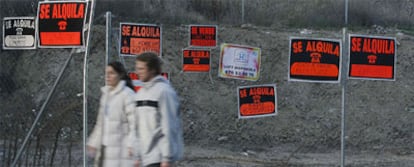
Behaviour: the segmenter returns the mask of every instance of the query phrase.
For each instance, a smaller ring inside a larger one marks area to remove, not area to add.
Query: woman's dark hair
[[[157,54],[153,52],[145,52],[137,56],[136,61],[138,61],[145,62],[147,67],[149,71],[154,71],[156,76],[161,74],[161,66],[162,64],[161,60]]]
[[[128,75],[128,74],[122,63],[118,62],[119,61],[115,61],[108,64],[108,66],[112,67],[119,75],[121,80],[124,80],[126,82],[126,86],[132,89],[133,91],[134,89],[134,87],[130,78]]]

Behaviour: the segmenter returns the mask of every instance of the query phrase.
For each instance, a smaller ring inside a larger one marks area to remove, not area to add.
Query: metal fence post
[[[348,0],[345,0],[345,25],[347,28],[348,22],[348,3],[349,5]]]
[[[91,2],[91,8],[88,27],[88,32],[86,45],[86,49],[84,57],[84,61],[83,78],[83,166],[86,167],[87,165],[87,154],[86,143],[88,130],[87,129],[87,99],[88,77],[87,73],[88,71],[88,56],[90,48],[89,47],[92,31],[91,26],[92,28],[95,5],[95,0],[90,0]]]
[[[244,20],[245,14],[245,0],[242,0],[242,24],[246,23],[244,22],[245,18]]]
[[[348,61],[347,57],[348,51],[347,53],[348,45],[347,36],[348,16],[348,0],[345,0],[345,26],[343,29],[343,37],[342,42],[343,40],[343,44],[342,48],[343,48],[342,54],[343,52],[342,59],[342,74],[341,80],[342,78],[341,85],[342,96],[341,113],[341,167],[345,167],[345,146],[346,140],[345,136],[346,124],[346,88],[347,80],[346,82],[347,76],[347,70],[345,70],[346,65]]]
[[[343,48],[346,48],[341,52],[343,53],[342,58],[342,74],[341,81],[342,79],[341,86],[342,95],[341,110],[341,167],[345,167],[345,146],[346,140],[345,136],[346,124],[346,87],[347,82],[345,66],[347,63],[348,62],[346,58],[345,59],[347,53],[346,49],[348,48],[347,37],[347,28],[343,28]]]
[[[111,52],[112,31],[112,27],[111,20],[112,15],[110,11],[107,11],[106,14],[106,49],[105,62],[105,66],[108,65],[109,61],[109,57]],[[105,85],[107,85],[106,80],[105,81]],[[105,72],[105,77],[106,75],[106,70]]]

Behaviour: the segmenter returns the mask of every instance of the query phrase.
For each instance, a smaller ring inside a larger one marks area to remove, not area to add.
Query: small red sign
[[[169,77],[169,73],[165,72],[162,72],[161,75],[162,76],[166,79],[169,80],[170,78]]]
[[[217,43],[217,26],[201,25],[190,25],[190,46],[203,47],[216,47]]]
[[[134,87],[134,89],[137,93],[142,86],[142,82],[140,81],[139,80],[138,75],[134,72],[129,72],[128,75],[130,78]]]
[[[251,86],[239,87],[238,90],[239,112],[239,118],[245,118],[265,116],[277,115],[277,106],[276,85],[260,85],[258,86]]]
[[[182,67],[184,72],[209,72],[210,70],[210,53],[211,53],[209,49],[183,49],[183,67]]]

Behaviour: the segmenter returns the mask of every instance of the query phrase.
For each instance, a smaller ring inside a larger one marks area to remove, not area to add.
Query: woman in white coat
[[[134,129],[135,122],[133,113],[135,107],[133,86],[130,79],[127,74],[126,70],[120,62],[111,62],[106,68],[106,75],[105,77],[107,85],[101,88],[102,92],[100,102],[99,111],[95,126],[88,140],[87,147],[88,145],[88,154],[93,157],[95,157],[95,166],[100,167],[124,167],[133,166],[133,145],[135,141],[135,127]]]

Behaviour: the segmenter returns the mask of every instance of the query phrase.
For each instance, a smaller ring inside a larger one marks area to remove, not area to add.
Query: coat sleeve
[[[137,142],[137,132],[135,114],[135,108],[134,93],[132,90],[131,93],[130,91],[125,99],[125,102],[124,107],[125,105],[125,110],[126,116],[128,120],[128,130],[129,128],[128,135],[128,139],[127,146],[133,149],[134,151],[132,152],[136,152],[137,148],[138,149],[136,144]]]
[[[162,161],[165,162],[169,162],[173,161],[173,149],[172,149],[176,143],[174,135],[176,135],[178,130],[176,125],[178,113],[178,105],[179,107],[178,100],[176,94],[173,90],[165,89],[161,94],[159,102],[159,110],[161,117],[161,126],[163,137],[162,136],[159,142],[161,151]]]
[[[97,118],[96,123],[92,132],[89,138],[88,137],[88,141],[87,145],[95,148],[99,148],[101,146],[102,142],[102,130],[103,122],[102,124],[103,118],[103,110],[104,104],[102,104],[102,100],[101,98],[101,103],[99,107],[98,114]]]

